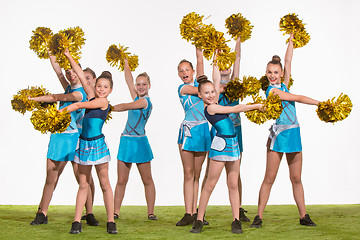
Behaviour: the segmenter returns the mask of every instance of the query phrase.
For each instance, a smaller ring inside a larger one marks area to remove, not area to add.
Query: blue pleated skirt
[[[82,136],[80,136],[75,154],[74,162],[78,163],[82,165],[96,165],[104,163],[109,162],[111,158],[110,156],[110,152],[107,145],[105,141],[105,138],[103,134],[100,135],[92,138],[86,138]]]
[[[186,126],[183,126],[183,127],[179,129],[178,142],[178,144],[182,144],[182,149],[184,150],[196,152],[206,152],[210,151],[211,139],[208,122],[195,126],[190,129],[189,129],[191,136],[186,136],[185,131]]]
[[[147,136],[134,136],[122,135],[120,139],[119,149],[118,152],[117,159],[124,162],[129,163],[143,163],[151,161],[154,158]]]
[[[210,158],[214,160],[221,161],[235,161],[240,159],[241,155],[238,143],[237,137],[236,135],[230,136],[226,136],[218,135],[218,134],[214,136],[211,146],[209,157]]]

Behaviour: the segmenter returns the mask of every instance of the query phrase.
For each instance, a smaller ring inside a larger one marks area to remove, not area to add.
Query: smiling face
[[[272,63],[268,64],[266,71],[266,75],[271,85],[272,84],[280,84],[281,82],[281,78],[282,78],[284,74],[280,65],[278,64],[270,64]]]
[[[95,85],[95,91],[96,97],[101,98],[107,98],[108,96],[112,91],[112,89],[111,84],[109,80],[105,78],[98,78]]]
[[[71,85],[76,85],[80,83],[80,81],[77,75],[73,69],[69,69],[65,71],[65,74],[67,79]]]
[[[203,101],[206,107],[207,104],[208,105],[215,103],[216,91],[213,83],[209,82],[202,85],[198,94],[198,95]]]
[[[147,77],[145,76],[139,76],[136,78],[135,87],[136,91],[139,97],[142,97],[147,95],[149,90],[151,86],[151,85]]]
[[[182,80],[184,83],[188,84],[193,82],[194,81],[193,76],[195,72],[191,66],[188,62],[183,62],[179,64],[178,69],[178,75]]]

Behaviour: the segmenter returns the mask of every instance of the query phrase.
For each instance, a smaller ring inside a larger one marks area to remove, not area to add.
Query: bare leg
[[[265,176],[259,192],[258,209],[258,214],[261,219],[265,208],[268,201],[271,189],[274,182],[276,178],[278,170],[281,160],[283,153],[275,152],[271,150],[268,147],[267,152],[267,159]]]
[[[197,208],[197,204],[199,189],[199,182],[202,166],[204,161],[206,157],[206,152],[195,152],[195,160],[194,167],[195,165],[194,172],[194,183],[193,188],[194,193],[193,196],[194,196],[193,200],[192,209],[192,213],[196,213]]]
[[[67,163],[66,161],[64,162],[54,161],[50,159],[47,159],[47,172],[46,179],[43,190],[43,194],[40,202],[38,212],[41,212],[46,216],[53,193],[57,185],[59,177],[63,171],[63,170]]]
[[[215,187],[218,180],[221,174],[222,170],[225,165],[225,162],[217,161],[210,159],[209,164],[209,169],[208,178],[201,192],[198,211],[197,220],[199,220],[203,221],[204,216],[207,205],[212,192]]]
[[[150,214],[154,214],[154,209],[156,194],[155,186],[153,180],[151,172],[151,162],[148,162],[144,163],[138,163],[137,166],[143,182],[145,191],[145,196],[147,204],[148,215]]]
[[[227,182],[229,194],[229,198],[232,210],[233,218],[233,220],[238,219],[239,221],[239,212],[240,204],[238,188],[238,183],[240,167],[240,160],[235,161],[227,162],[226,161],[225,167],[227,175]]]
[[[286,154],[288,165],[289,166],[290,178],[292,184],[293,190],[293,195],[299,211],[300,218],[304,217],[306,213],[304,196],[304,192],[302,183],[301,179],[302,161],[302,152],[297,152],[295,153],[290,153]]]
[[[132,164],[130,163],[126,163],[122,161],[117,160],[117,168],[118,178],[115,190],[114,205],[114,213],[118,215],[119,215],[120,210],[125,193],[126,186],[128,181],[130,171]]]
[[[76,203],[74,221],[80,222],[82,214],[88,194],[90,182],[92,165],[82,165],[78,164],[78,170],[79,186],[76,201]]]
[[[182,150],[182,146],[183,145],[179,144],[179,150],[183,166],[184,182],[183,189],[184,193],[185,211],[186,213],[191,214],[193,213],[193,209],[194,189],[194,170],[195,166],[194,165],[195,159],[194,152],[190,152],[188,151]]]
[[[101,188],[102,189],[104,202],[107,213],[107,221],[110,222],[114,222],[114,203],[113,192],[110,183],[108,173],[108,163],[103,163],[105,164],[100,164],[95,166],[99,180]]]
[[[240,168],[242,156],[241,156],[239,160],[239,171],[238,186],[239,198],[240,208],[242,205],[242,184],[240,174]]]
[[[203,189],[208,177],[209,165],[210,158],[208,157],[207,156],[207,161],[206,168],[202,184],[201,189]]]

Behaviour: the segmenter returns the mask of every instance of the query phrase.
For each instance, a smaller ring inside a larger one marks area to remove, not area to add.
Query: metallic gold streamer
[[[30,45],[30,49],[34,51],[40,59],[45,59],[49,58],[48,53],[48,44],[53,34],[51,29],[50,28],[42,27],[37,27],[36,29],[32,31],[33,35],[29,41]]]
[[[245,112],[245,116],[252,122],[260,125],[264,123],[268,120],[265,112],[262,112],[258,110],[250,110],[252,111],[247,111]],[[258,95],[255,96],[253,96],[253,103],[249,103],[246,105],[257,104],[255,103],[265,104],[265,101],[267,101],[260,96]]]
[[[254,77],[252,76],[247,76],[249,77],[244,76],[242,81],[245,91],[245,97],[248,96],[254,95],[258,94],[261,87],[261,85],[259,81]]]
[[[180,34],[182,37],[184,39],[188,41],[193,41],[194,35],[197,30],[203,25],[202,20],[204,16],[200,16],[200,15],[194,12],[192,12],[184,16],[180,25]]]
[[[241,98],[241,100],[243,100],[245,93],[245,89],[242,82],[241,82],[239,78],[235,78],[235,79],[227,83],[226,87],[225,88],[225,94],[228,99],[232,102],[233,102]]]
[[[247,41],[245,40],[250,39],[252,31],[253,26],[249,24],[252,24],[247,19],[243,17],[241,13],[236,13],[238,14],[233,14],[225,20],[225,26],[228,30],[229,36],[230,34],[235,41],[240,35],[241,42]]]
[[[110,108],[107,115],[105,122],[106,124],[111,118],[112,120],[112,112],[114,108],[110,103]]]
[[[106,53],[106,59],[110,66],[116,66],[121,71],[123,71],[125,62],[124,63],[125,57],[128,61],[129,66],[132,72],[133,71],[138,67],[138,56],[136,55],[130,55],[129,51],[128,53],[127,51],[128,47],[123,46],[119,44],[118,46],[114,44],[110,46],[109,47]]]
[[[305,24],[298,18],[297,14],[294,13],[283,16],[280,20],[279,27],[280,25],[280,31],[284,31],[283,35],[293,33],[294,35],[293,41],[294,45],[294,48],[297,48],[305,46],[309,41],[310,39],[310,35],[306,32],[305,28]],[[288,41],[290,39],[287,39],[287,43]]]
[[[345,94],[341,93],[337,100],[335,102],[335,97],[326,101],[324,101],[318,104],[318,107],[316,111],[318,116],[322,121],[326,122],[330,122],[334,123],[338,121],[342,121],[350,115],[352,108],[353,105],[349,97]]]
[[[48,107],[48,104],[46,104],[38,102],[31,100],[28,99],[28,97],[36,97],[50,94],[46,89],[41,86],[42,87],[35,87],[19,90],[17,94],[13,96],[13,98],[11,101],[11,103],[13,110],[17,111],[23,114],[27,111],[32,111],[35,109],[39,109]]]
[[[271,92],[270,92],[265,102],[265,105],[266,109],[265,114],[268,120],[272,119],[275,120],[279,118],[283,110],[282,101],[278,95],[275,95]]]

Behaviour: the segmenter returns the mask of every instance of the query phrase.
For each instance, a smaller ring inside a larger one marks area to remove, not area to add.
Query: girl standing
[[[300,217],[300,224],[308,226],[317,226],[306,213],[303,186],[301,180],[302,158],[302,149],[299,124],[296,116],[295,103],[296,102],[312,105],[318,105],[319,101],[303,96],[289,93],[287,87],[290,79],[291,67],[291,63],[293,52],[293,37],[291,34],[285,58],[285,66],[283,71],[279,56],[273,56],[272,60],[267,64],[266,75],[270,83],[266,93],[267,97],[271,92],[281,98],[284,110],[274,124],[270,129],[270,133],[267,144],[267,160],[265,176],[259,192],[258,209],[258,213],[250,227],[258,228],[262,226],[263,213],[267,203],[273,183],[274,183],[283,154],[285,152],[290,173],[290,178],[292,185],[294,198],[297,205]],[[284,77],[283,83],[280,82],[282,77]]]
[[[204,105],[202,100],[197,96],[198,88],[198,83],[194,80],[193,76],[195,72],[191,63],[186,60],[182,60],[178,66],[178,75],[184,83],[178,87],[178,93],[180,100],[185,112],[185,118],[180,127],[178,141],[179,150],[183,166],[184,178],[184,184],[183,186],[185,206],[185,213],[182,219],[176,223],[176,226],[185,226],[191,224],[194,220],[193,214],[196,214],[197,202],[199,185],[199,181],[202,165],[205,159],[206,155],[210,148],[210,135],[208,123],[204,115]],[[197,62],[196,77],[198,78],[204,73],[203,64],[203,55],[201,49],[196,49]]]
[[[128,118],[125,129],[121,136],[117,159],[118,158],[117,166],[118,176],[117,184],[115,189],[114,206],[114,211],[115,219],[119,218],[119,214],[122,202],[125,194],[125,190],[129,175],[132,163],[136,163],[138,169],[145,188],[145,195],[147,204],[148,216],[147,214],[149,220],[158,220],[154,213],[155,195],[155,186],[152,178],[151,169],[151,161],[153,158],[153,154],[147,137],[145,134],[145,126],[150,116],[152,109],[152,104],[149,97],[148,92],[151,86],[149,77],[146,72],[142,73],[137,76],[134,84],[133,78],[127,59],[125,59],[124,69],[125,79],[131,95],[133,102],[119,104],[114,106],[114,111],[128,111]]]

